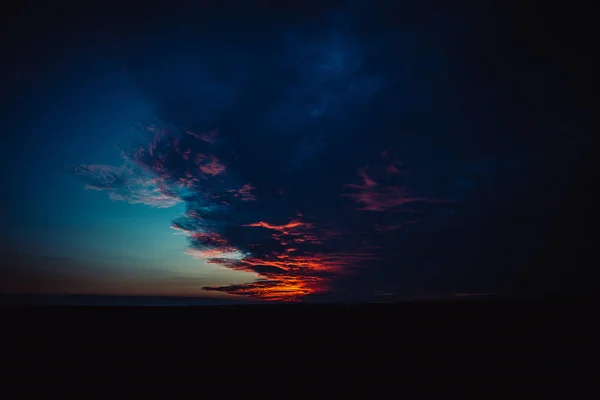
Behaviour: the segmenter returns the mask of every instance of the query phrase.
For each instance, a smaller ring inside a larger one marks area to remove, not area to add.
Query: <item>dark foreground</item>
[[[79,367],[82,361],[96,365],[117,365],[126,368],[129,374],[140,370],[130,367],[124,359],[144,360],[148,368],[155,369],[160,349],[170,361],[161,365],[171,368],[183,361],[192,361],[201,369],[208,366],[219,371],[226,371],[241,362],[247,372],[255,371],[258,365],[283,365],[287,363],[331,368],[331,364],[354,365],[357,371],[367,371],[378,365],[408,365],[412,371],[419,364],[429,377],[434,360],[445,359],[441,365],[445,374],[453,370],[455,365],[470,365],[476,369],[483,363],[523,368],[527,376],[541,365],[563,364],[557,357],[562,354],[586,358],[597,339],[596,302],[589,298],[532,300],[465,298],[451,300],[366,304],[230,304],[200,299],[146,298],[106,298],[58,296],[41,299],[3,296],[0,308],[1,337],[15,363],[24,363],[27,354],[50,370],[59,359]],[[25,363],[23,369],[28,371],[31,364]],[[523,363],[525,359],[531,360],[532,364]]]
[[[337,310],[380,310],[407,309],[416,307],[435,308],[449,306],[460,305],[459,308],[479,307],[484,303],[486,308],[522,306],[520,307],[555,307],[584,306],[594,304],[597,299],[593,297],[578,297],[572,296],[566,297],[528,298],[503,297],[490,294],[445,296],[414,298],[392,301],[362,302],[303,302],[289,303],[268,301],[248,300],[235,301],[211,298],[191,297],[145,296],[72,295],[52,295],[0,295],[0,306],[4,309],[33,307],[46,309],[79,308],[114,308],[179,307],[205,309],[256,310],[318,310],[322,309]]]
[[[596,297],[555,297],[531,299],[517,298],[505,298],[492,295],[443,297],[414,300],[360,303],[321,303],[307,302],[289,303],[258,301],[235,302],[219,299],[151,296],[106,296],[84,295],[0,295],[0,311],[7,313],[14,311],[18,313],[65,311],[107,310],[122,311],[142,311],[141,315],[146,315],[157,309],[174,311],[173,315],[191,313],[204,316],[238,312],[246,316],[255,315],[276,315],[280,318],[291,317],[303,315],[316,317],[323,312],[330,316],[347,317],[355,312],[359,315],[368,315],[386,318],[417,318],[428,317],[444,319],[448,318],[473,316],[480,320],[524,317],[529,321],[552,315],[553,318],[564,316],[576,317],[593,311],[598,303]]]

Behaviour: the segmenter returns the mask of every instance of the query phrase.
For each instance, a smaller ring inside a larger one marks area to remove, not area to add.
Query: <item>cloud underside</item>
[[[123,153],[123,165],[117,167],[102,165],[81,165],[70,170],[83,178],[88,189],[106,192],[112,199],[158,207],[168,207],[181,203],[185,205],[185,215],[172,222],[172,228],[187,236],[190,245],[187,253],[229,269],[254,273],[258,280],[248,284],[204,288],[210,290],[274,300],[298,300],[310,295],[338,290],[339,280],[367,273],[372,266],[385,262],[399,232],[425,218],[435,207],[447,204],[446,196],[413,187],[413,170],[400,160],[407,154],[395,141],[386,145],[384,129],[380,133],[368,115],[378,94],[397,78],[368,68],[368,53],[358,39],[324,27],[322,35],[287,35],[277,57],[269,58],[269,68],[257,67],[258,60],[243,50],[220,50],[212,55],[235,61],[236,68],[222,69],[215,75],[207,64],[212,60],[210,51],[200,59],[190,54],[185,65],[194,71],[161,72],[154,79],[171,79],[185,101],[164,102],[160,119],[138,126],[147,140]],[[254,91],[279,94],[275,96],[251,96]]]
[[[408,172],[394,154],[387,150],[377,155],[375,165],[352,168],[347,175],[351,182],[345,183],[325,175],[319,178],[331,181],[330,190],[303,198],[297,196],[301,185],[310,193],[311,179],[296,182],[288,181],[275,182],[265,189],[243,179],[241,174],[232,157],[232,168],[224,160],[230,152],[228,146],[219,146],[220,137],[213,133],[195,133],[188,130],[155,124],[142,128],[149,138],[147,144],[123,154],[123,165],[119,167],[103,165],[80,165],[69,170],[83,178],[88,189],[106,192],[110,198],[135,204],[139,203],[155,207],[169,207],[182,202],[186,208],[185,215],[172,222],[171,228],[187,236],[189,243],[188,254],[229,269],[255,273],[258,281],[247,284],[204,288],[208,290],[272,300],[295,301],[312,294],[331,291],[331,283],[343,276],[360,274],[362,269],[382,258],[385,235],[401,229],[405,224],[414,222],[414,210],[405,216],[402,212],[407,205],[440,201],[413,195],[401,183]],[[337,211],[332,215],[321,205],[333,204]]]

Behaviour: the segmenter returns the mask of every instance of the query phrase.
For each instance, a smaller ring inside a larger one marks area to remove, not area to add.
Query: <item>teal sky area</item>
[[[226,294],[202,291],[202,286],[243,283],[255,280],[254,274],[232,271],[185,254],[188,239],[169,228],[172,221],[185,211],[182,204],[162,209],[112,200],[105,193],[85,189],[81,181],[64,171],[65,166],[94,163],[120,165],[119,146],[128,146],[134,138],[133,126],[152,117],[152,107],[136,93],[123,66],[115,62],[100,61],[91,56],[89,60],[73,60],[48,73],[47,78],[42,84],[31,85],[28,92],[20,94],[21,108],[19,117],[11,127],[16,139],[13,148],[27,150],[11,152],[2,158],[7,164],[4,169],[7,185],[22,196],[5,198],[2,209],[3,239],[11,243],[16,258],[28,268],[50,270],[61,279],[80,279],[81,283],[75,291],[127,294],[233,297]],[[27,287],[33,285],[33,291],[61,291],[61,285],[44,285],[38,289],[34,283],[23,283]],[[9,172],[19,165],[23,174],[16,175]]]

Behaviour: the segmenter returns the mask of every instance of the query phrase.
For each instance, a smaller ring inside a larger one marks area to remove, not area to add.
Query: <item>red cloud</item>
[[[249,257],[233,263],[229,260],[210,260],[215,263],[225,265],[229,268],[256,273],[263,279],[253,283],[220,287],[206,287],[205,290],[212,290],[226,292],[232,294],[251,296],[267,300],[296,301],[307,295],[328,290],[330,279],[342,272],[347,273],[361,261],[376,258],[373,254],[362,252],[354,253],[333,253],[329,254],[315,253],[307,253],[300,255],[293,255],[282,253],[274,253],[258,257]]]
[[[259,227],[275,231],[272,235],[273,239],[279,241],[282,245],[286,246],[291,243],[301,244],[302,243],[322,243],[324,238],[318,236],[316,233],[312,232],[314,225],[300,220],[295,220],[283,225],[276,225],[261,221],[245,225],[248,227]]]
[[[197,142],[194,138],[210,143],[214,142],[216,131],[203,134],[189,133],[180,137],[171,135],[164,129],[147,127],[154,135],[148,146],[139,148],[126,158],[128,167],[82,166],[75,171],[88,178],[88,188],[107,191],[112,198],[158,206],[170,206],[184,198],[188,207],[185,217],[174,221],[172,228],[186,235],[191,243],[187,253],[227,268],[256,274],[261,280],[248,284],[206,288],[229,293],[258,297],[263,299],[295,301],[307,295],[329,290],[333,280],[342,275],[351,274],[366,261],[378,258],[373,246],[368,249],[366,240],[360,240],[360,228],[324,224],[323,216],[309,214],[311,220],[299,213],[287,215],[293,218],[282,224],[266,220],[255,220],[249,224],[247,218],[257,210],[270,215],[270,203],[265,203],[266,208],[247,201],[256,201],[256,190],[249,182],[241,186],[233,180],[234,176],[224,176],[227,169],[217,156],[209,152],[205,143]],[[343,194],[356,202],[366,211],[389,212],[404,204],[428,199],[409,195],[404,187],[392,180],[399,178],[401,164],[393,153],[386,151],[381,154],[386,163],[382,166],[358,168],[360,182],[344,185],[353,192]],[[397,221],[388,220],[384,226],[379,221],[373,221],[375,231],[384,232],[401,228]]]
[[[211,161],[208,163],[199,166],[199,170],[205,174],[213,177],[219,175],[224,174],[226,169],[225,165],[220,162],[215,156],[211,156]]]
[[[360,209],[366,211],[376,211],[381,212],[392,211],[398,207],[405,204],[419,201],[432,202],[446,202],[443,200],[437,200],[419,196],[413,196],[408,193],[406,187],[395,184],[377,182],[369,173],[370,167],[358,168],[358,173],[363,183],[361,184],[347,184],[346,187],[358,190],[358,193],[342,194],[342,196],[349,197],[362,206]],[[389,177],[390,174],[398,174],[402,171],[398,167],[402,165],[397,159],[396,155],[390,151],[387,150],[381,153],[382,157],[386,160],[386,165],[377,169],[380,171],[385,171]],[[381,174],[381,180],[386,180],[385,174]]]
[[[363,185],[349,184],[345,186],[354,189],[358,189],[359,193],[349,194],[342,194],[342,196],[350,197],[356,202],[362,205],[362,210],[371,211],[387,211],[399,206],[416,201],[422,201],[427,199],[420,197],[412,197],[408,195],[405,188],[396,186],[384,186],[380,185],[372,178],[367,174],[367,168],[360,168],[358,172],[363,181]]]
[[[191,131],[187,130],[184,129],[186,133],[200,140],[213,144],[215,143],[217,134],[218,134],[218,129],[216,129],[212,131],[200,133],[195,133]]]
[[[364,190],[359,193],[353,194],[345,194],[344,196],[350,197],[355,201],[363,206],[360,210],[371,211],[378,211],[380,212],[389,211],[399,206],[416,201],[428,201],[428,198],[418,197],[412,197],[408,196],[405,189],[401,187],[387,186],[377,190]]]
[[[307,243],[320,244],[326,239],[313,232],[315,225],[297,219],[285,224],[278,225],[262,221],[244,225],[248,227],[261,228],[273,231],[272,236],[284,249],[274,250],[265,254],[249,255],[238,260],[224,257],[214,257],[209,262],[225,266],[236,270],[256,273],[263,280],[247,284],[222,287],[210,287],[204,289],[227,292],[232,294],[252,296],[269,300],[276,300],[295,301],[308,294],[326,291],[332,278],[340,274],[346,274],[363,261],[376,258],[375,254],[368,251],[363,248],[350,252],[331,252],[309,251],[296,247],[287,247],[292,243]]]
[[[373,188],[377,186],[377,183],[368,175],[367,171],[367,167],[363,168],[358,168],[358,173],[363,181],[363,185],[350,184],[346,185],[347,187],[352,188],[358,189],[365,190]]]
[[[251,227],[261,227],[277,231],[288,234],[290,230],[294,228],[305,227],[309,227],[313,226],[298,220],[296,220],[284,225],[273,225],[262,221],[250,224],[244,225]]]
[[[234,194],[235,197],[239,197],[241,200],[246,201],[252,201],[256,200],[256,198],[252,193],[255,189],[254,187],[249,184],[246,184]]]

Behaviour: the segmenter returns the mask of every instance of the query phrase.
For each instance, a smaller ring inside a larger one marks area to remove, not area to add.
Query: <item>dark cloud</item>
[[[255,272],[261,279],[251,284],[205,288],[211,290],[277,300],[294,300],[314,296],[370,298],[378,293],[400,293],[408,297],[431,293],[485,293],[502,290],[502,273],[512,276],[511,261],[494,242],[514,246],[507,220],[518,214],[533,180],[541,180],[537,171],[573,158],[573,152],[557,146],[559,134],[548,130],[542,144],[540,128],[506,104],[501,81],[483,84],[482,71],[497,72],[486,64],[475,65],[472,56],[481,46],[473,37],[483,26],[470,9],[462,13],[442,8],[427,12],[425,6],[414,6],[415,21],[396,26],[384,16],[387,5],[380,8],[349,8],[289,25],[260,19],[241,25],[257,29],[231,32],[231,23],[215,17],[210,32],[172,29],[155,42],[147,38],[136,42],[154,46],[131,53],[130,71],[142,91],[156,104],[157,120],[139,126],[148,139],[123,154],[125,167],[81,166],[73,170],[84,177],[89,189],[104,190],[114,199],[160,206],[185,203],[186,214],[171,225],[189,237],[190,253],[232,269]],[[513,249],[514,257],[522,259],[524,253]],[[494,112],[482,110],[483,103]]]

